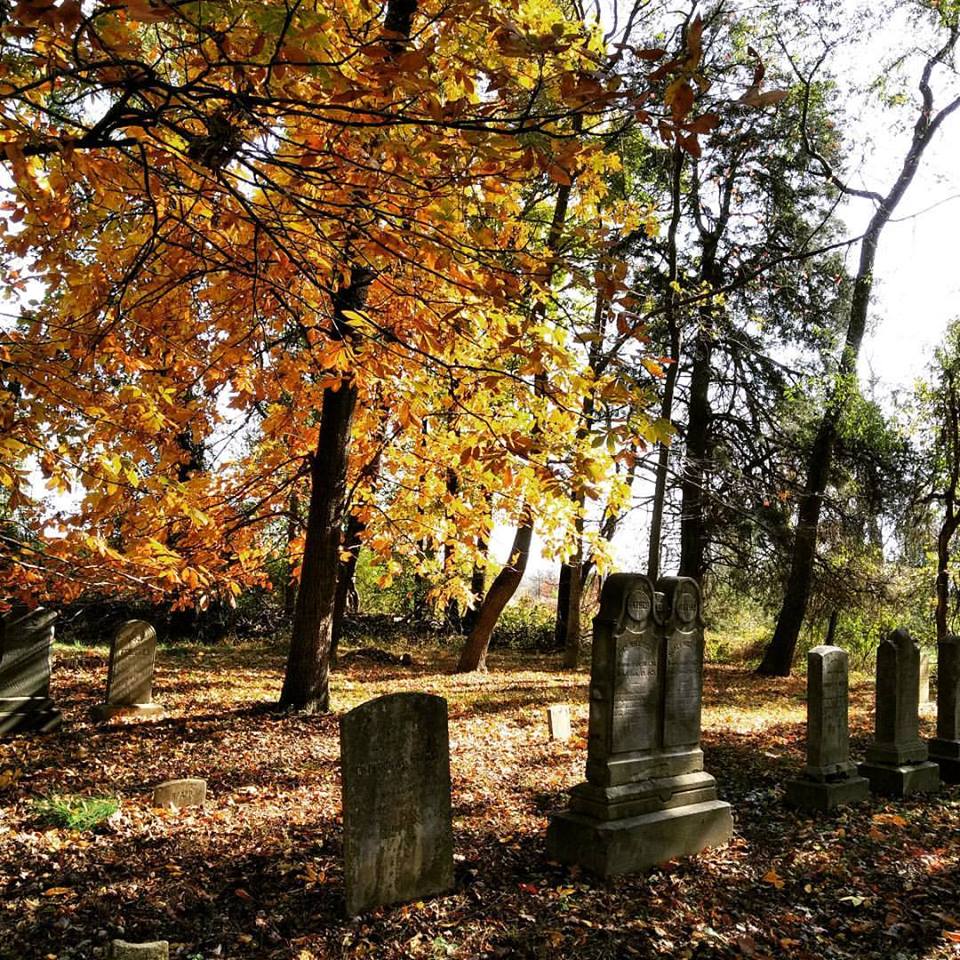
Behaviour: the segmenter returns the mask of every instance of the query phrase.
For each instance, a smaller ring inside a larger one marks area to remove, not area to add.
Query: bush
[[[528,597],[521,597],[505,608],[493,633],[491,646],[516,650],[547,651],[554,650],[555,612],[554,607],[540,603]]]
[[[55,795],[34,802],[34,809],[42,822],[57,827],[79,831],[90,830],[108,819],[119,810],[119,801],[115,798],[86,798],[78,796]]]

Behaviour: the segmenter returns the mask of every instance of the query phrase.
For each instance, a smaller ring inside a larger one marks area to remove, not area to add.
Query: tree
[[[909,146],[893,183],[885,194],[855,189],[844,183],[817,151],[816,145],[808,141],[806,147],[811,156],[818,158],[825,175],[845,194],[863,197],[875,203],[875,209],[861,241],[860,255],[851,298],[845,339],[821,420],[806,467],[806,479],[799,500],[791,565],[782,606],[775,631],[757,671],[763,675],[788,676],[791,670],[795,649],[809,600],[822,504],[829,479],[840,423],[851,396],[856,392],[856,365],[869,313],[877,247],[882,233],[915,176],[924,152],[943,123],[960,105],[960,97],[953,97],[937,110],[931,81],[936,68],[945,65],[954,55],[960,30],[957,12],[952,5],[932,12],[945,36],[935,51],[925,57],[918,84],[920,103]]]

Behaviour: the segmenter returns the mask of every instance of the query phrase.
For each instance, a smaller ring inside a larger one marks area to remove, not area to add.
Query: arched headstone
[[[58,729],[62,722],[62,715],[50,698],[50,682],[52,666],[52,650],[56,613],[42,608],[31,610],[13,610],[0,617],[0,735],[29,731],[49,732]]]
[[[571,789],[569,808],[552,816],[546,840],[550,855],[561,862],[579,864],[605,877],[633,872],[728,841],[733,831],[729,804],[717,800],[715,779],[703,770],[700,730],[703,659],[703,638],[700,591],[690,578],[662,578],[655,587],[646,576],[619,573],[608,578],[601,595],[601,609],[594,621],[586,782]]]
[[[115,633],[110,652],[105,702],[93,709],[97,719],[111,719],[118,716],[158,716],[163,714],[163,706],[153,702],[152,693],[156,654],[156,632],[150,624],[141,620],[130,620],[121,625]]]

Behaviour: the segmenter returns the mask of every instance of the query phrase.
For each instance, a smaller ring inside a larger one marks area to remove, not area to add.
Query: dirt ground
[[[347,920],[343,917],[337,715],[313,718],[283,716],[268,709],[280,688],[282,652],[267,646],[165,649],[159,654],[155,694],[168,711],[161,721],[96,726],[89,709],[103,697],[107,649],[58,648],[53,693],[66,718],[60,734],[16,738],[0,744],[0,956],[4,960],[105,958],[110,938],[171,941],[171,955],[182,958],[483,957],[618,958],[943,958],[960,956],[960,787],[905,802],[872,801],[841,813],[808,818],[783,805],[783,783],[803,765],[803,679],[764,681],[737,667],[708,667],[704,700],[705,764],[734,810],[736,838],[728,845],[641,875],[606,883],[547,861],[544,844],[548,812],[563,804],[563,791],[582,779],[586,752],[586,672],[562,673],[553,657],[493,656],[486,676],[451,677],[452,652],[416,650],[414,667],[352,666],[336,674],[332,691],[337,714],[381,693],[418,690],[440,694],[449,700],[457,888],[448,895]],[[120,798],[120,811],[100,827],[83,833],[49,827],[38,816],[37,801],[54,793]],[[210,792],[204,809],[163,813],[150,808],[150,788],[161,780],[186,776],[207,778]],[[871,684],[858,680],[852,692],[853,755],[861,756],[871,733]],[[574,737],[565,743],[548,741],[545,707],[553,702],[572,705]],[[924,709],[924,735],[932,736],[932,708]]]

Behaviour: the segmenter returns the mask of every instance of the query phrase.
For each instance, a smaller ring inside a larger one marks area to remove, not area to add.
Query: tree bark
[[[357,518],[352,512],[347,519],[346,529],[343,539],[343,550],[348,555],[339,561],[331,638],[330,657],[331,664],[336,663],[338,648],[343,632],[343,624],[354,583],[362,536],[365,530],[365,524]]]
[[[469,672],[486,669],[486,658],[492,633],[503,610],[515,593],[523,577],[528,561],[534,526],[530,511],[526,510],[523,518],[516,531],[510,556],[490,587],[478,611],[475,623],[463,647],[456,672]]]
[[[863,238],[850,308],[846,338],[837,371],[808,461],[806,482],[800,497],[794,547],[784,600],[773,637],[757,670],[760,675],[789,676],[811,591],[820,517],[841,419],[856,383],[856,366],[868,316],[877,246],[881,234],[914,177],[925,149],[944,119],[960,106],[960,98],[953,100],[934,115],[930,80],[933,69],[957,44],[957,30],[952,30],[949,39],[939,51],[928,59],[920,80],[922,107],[914,128],[912,142],[896,180],[885,197],[873,196],[879,203]]]
[[[557,593],[556,616],[554,639],[555,647],[559,650],[566,649],[567,633],[567,624],[570,600],[570,587],[573,568],[567,561],[560,564]]]
[[[578,523],[576,551],[569,565],[570,575],[565,623],[563,667],[567,669],[577,669],[579,658],[581,626],[580,617],[580,607],[582,592],[582,578],[581,573],[583,557],[582,519]]]

